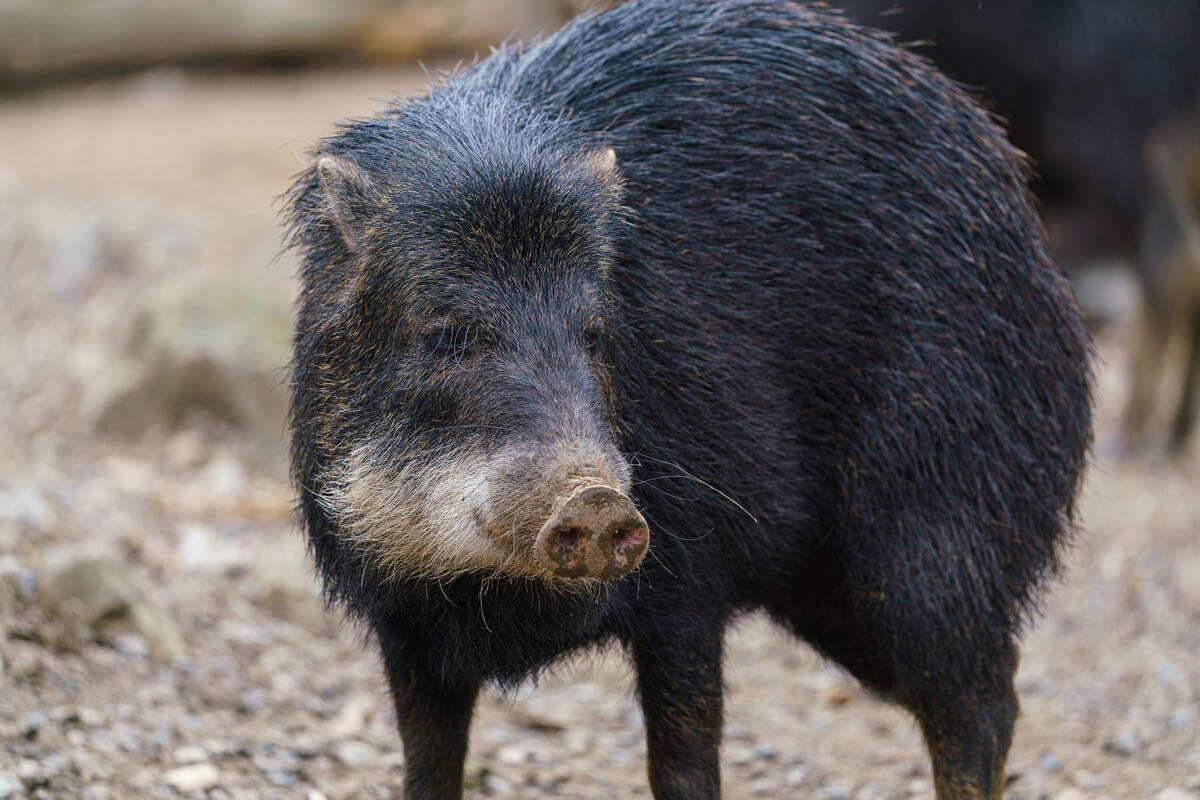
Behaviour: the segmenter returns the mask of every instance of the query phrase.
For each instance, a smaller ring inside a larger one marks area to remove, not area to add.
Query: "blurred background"
[[[451,67],[503,39],[553,31],[581,9],[586,0],[0,0],[0,494],[0,798],[398,798],[403,759],[376,657],[357,632],[322,607],[300,534],[293,529],[285,460],[286,377],[295,263],[281,250],[276,201],[316,140],[339,119],[370,114],[389,98],[424,91],[426,72]],[[1049,594],[1044,620],[1028,638],[1018,679],[1024,710],[1010,762],[1009,798],[1200,799],[1200,448],[1191,429],[1200,378],[1200,126],[1200,29],[1192,0],[997,3],[845,0],[860,19],[937,46],[922,48],[1013,120],[1013,138],[1038,161],[1038,191],[1056,247],[1069,266],[1098,343],[1097,447],[1083,502],[1085,533],[1072,553],[1069,579]],[[728,797],[930,798],[932,786],[918,731],[905,715],[874,700],[800,644],[751,619],[731,637],[724,774]],[[612,654],[564,667],[513,697],[486,696],[473,731],[467,797],[647,797],[643,728],[626,667]]]

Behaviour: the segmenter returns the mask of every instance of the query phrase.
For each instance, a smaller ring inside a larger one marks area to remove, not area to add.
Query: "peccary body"
[[[1126,256],[1135,265],[1143,295],[1143,320],[1135,357],[1134,387],[1123,430],[1128,443],[1144,448],[1166,444],[1175,449],[1185,446],[1200,417],[1200,3],[1190,0],[1011,0],[1001,3],[971,3],[958,0],[839,0],[840,5],[859,22],[897,32],[902,39],[928,42],[920,50],[951,76],[975,87],[1005,119],[1013,142],[1033,156],[1040,179],[1034,188],[1045,202],[1072,210],[1075,225],[1065,225],[1057,243],[1064,258],[1078,262],[1095,256],[1096,248]],[[1163,379],[1165,371],[1179,374],[1183,391],[1175,393]]]
[[[290,194],[290,222],[302,259],[293,402],[293,464],[306,528],[327,592],[376,635],[396,702],[410,798],[459,798],[472,705],[483,682],[513,686],[564,655],[615,641],[631,656],[646,719],[651,788],[657,799],[718,797],[723,630],[736,615],[761,608],[873,689],[914,712],[930,746],[939,798],[999,798],[1015,709],[1015,639],[1070,530],[1089,437],[1089,341],[1028,197],[1021,163],[985,113],[921,59],[831,13],[777,0],[727,0],[699,4],[636,0],[523,49],[503,49],[419,99],[399,103],[326,139]]]

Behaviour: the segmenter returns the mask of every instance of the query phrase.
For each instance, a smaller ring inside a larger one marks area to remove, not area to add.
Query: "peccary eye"
[[[470,355],[479,338],[479,327],[469,323],[447,320],[442,323],[426,330],[423,334],[423,338],[426,350],[438,359],[457,362]]]
[[[587,328],[584,333],[584,338],[585,346],[590,357],[597,358],[601,355],[604,343],[603,336],[603,328],[599,325],[592,325]]]

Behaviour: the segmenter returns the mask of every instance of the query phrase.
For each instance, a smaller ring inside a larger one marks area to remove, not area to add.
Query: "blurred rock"
[[[519,700],[512,705],[508,712],[508,716],[511,722],[523,728],[534,730],[552,732],[561,731],[569,728],[569,720],[567,716],[552,709],[543,701],[531,698]]]
[[[62,75],[97,67],[122,68],[165,62],[193,60],[255,60],[358,53],[374,59],[407,60],[432,52],[481,49],[513,36],[527,38],[556,29],[585,5],[581,0],[343,0],[334,4],[323,0],[210,0],[201,4],[177,0],[18,0],[0,3],[0,80],[15,81],[43,75]]]
[[[328,735],[335,740],[346,739],[362,734],[366,727],[366,718],[376,705],[367,695],[356,695],[344,704],[330,721],[326,728]]]
[[[218,784],[220,776],[216,767],[210,763],[199,763],[180,767],[171,770],[164,776],[167,783],[181,793],[206,790],[212,788]]]
[[[1045,752],[1039,758],[1039,764],[1044,771],[1049,772],[1057,772],[1061,767],[1061,763],[1058,758],[1051,753]]]
[[[337,758],[346,766],[352,767],[368,763],[376,758],[377,752],[374,747],[367,743],[359,740],[348,740],[338,745],[336,749]]]
[[[185,654],[186,649],[181,633],[165,609],[153,600],[146,581],[142,574],[128,565],[96,558],[83,557],[67,559],[48,568],[39,584],[39,594],[43,604],[68,626],[68,636],[76,636],[81,628],[100,639],[111,642],[123,633],[134,632],[144,638],[146,649],[156,660],[165,661]]]
[[[55,524],[57,517],[55,511],[40,491],[32,486],[14,486],[0,490],[0,522],[9,522],[42,532],[50,529]]]
[[[16,780],[6,775],[0,775],[0,800],[15,796],[19,786]]]
[[[1053,800],[1088,800],[1088,795],[1078,788],[1072,787],[1063,790],[1054,795]]]
[[[210,526],[196,521],[183,521],[177,527],[178,543],[175,549],[175,563],[178,569],[186,571],[223,572],[244,565],[248,556],[236,542],[221,536]]]
[[[1104,745],[1104,749],[1109,752],[1128,757],[1132,757],[1138,754],[1143,745],[1143,738],[1135,731],[1123,731],[1107,741]]]
[[[205,752],[204,748],[197,745],[188,745],[183,747],[176,747],[173,755],[175,759],[175,763],[184,765],[191,764],[198,764],[209,759],[209,753]]]
[[[1154,800],[1196,800],[1196,795],[1183,789],[1176,787],[1168,787],[1156,794]]]
[[[554,31],[578,11],[562,0],[400,0],[374,14],[371,24],[362,28],[353,46],[369,58],[391,61],[409,61],[427,53],[436,52],[481,50],[513,38],[524,39]]]
[[[155,297],[141,311],[123,360],[91,391],[88,401],[101,431],[133,437],[156,425],[175,430],[191,414],[202,413],[256,435],[259,440],[276,449],[280,447],[288,399],[282,375],[290,357],[291,321],[286,310],[252,294],[194,287]]]

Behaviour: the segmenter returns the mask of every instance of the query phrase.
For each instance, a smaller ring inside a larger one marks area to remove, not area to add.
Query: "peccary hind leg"
[[[956,632],[951,623],[904,613],[920,606],[911,598],[901,599],[905,587],[893,583],[886,595],[894,605],[870,606],[854,600],[858,595],[849,588],[858,576],[847,572],[848,563],[825,551],[813,555],[801,580],[797,580],[789,597],[781,594],[770,609],[773,616],[848,670],[869,689],[908,708],[919,721],[930,755],[938,800],[1000,800],[1005,782],[1005,765],[1018,707],[1012,678],[1017,664],[1017,646],[1001,634],[982,643]]]

